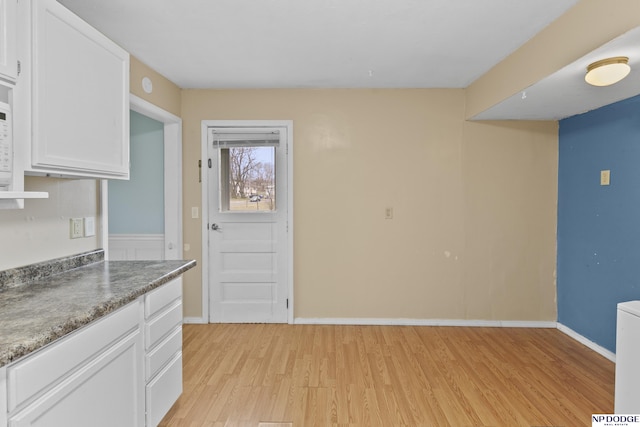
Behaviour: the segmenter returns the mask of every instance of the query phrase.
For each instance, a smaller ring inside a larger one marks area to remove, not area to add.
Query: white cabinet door
[[[129,54],[55,0],[31,0],[31,32],[24,37],[30,38],[31,56],[26,59],[31,83],[30,110],[31,116],[31,150],[26,167],[27,172],[43,174],[47,173],[74,176],[129,179]]]
[[[16,78],[17,71],[16,48],[16,0],[0,0],[0,77],[13,82]]]
[[[2,366],[4,367],[0,367],[0,427],[6,427],[7,425],[7,377],[6,366]]]
[[[140,399],[144,394],[142,378],[142,342],[140,330],[136,330],[74,374],[20,412],[9,419],[9,427],[84,427],[88,426],[99,427],[137,427],[144,424],[144,411]]]

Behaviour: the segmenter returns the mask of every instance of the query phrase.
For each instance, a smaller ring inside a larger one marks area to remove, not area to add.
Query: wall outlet
[[[70,238],[73,239],[79,238],[83,237],[83,231],[84,226],[82,218],[70,218]]]
[[[386,207],[385,210],[385,219],[393,219],[393,207]]]

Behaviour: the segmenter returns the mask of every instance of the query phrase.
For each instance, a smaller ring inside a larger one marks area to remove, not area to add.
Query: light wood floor
[[[294,427],[329,426],[591,426],[591,413],[613,413],[614,364],[555,329],[432,327],[213,324],[184,326],[184,392],[160,426],[258,426],[259,422],[292,422]]]

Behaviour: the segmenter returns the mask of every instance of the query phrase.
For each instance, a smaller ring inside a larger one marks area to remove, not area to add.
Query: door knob
[[[214,222],[211,226],[211,230],[215,230],[214,231],[220,230],[220,227],[215,223]]]

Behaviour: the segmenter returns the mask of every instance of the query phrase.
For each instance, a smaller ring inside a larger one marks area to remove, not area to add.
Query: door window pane
[[[220,181],[221,185],[220,198],[221,210],[237,212],[275,211],[276,207],[275,180],[275,146],[239,146],[228,148],[220,148]]]

